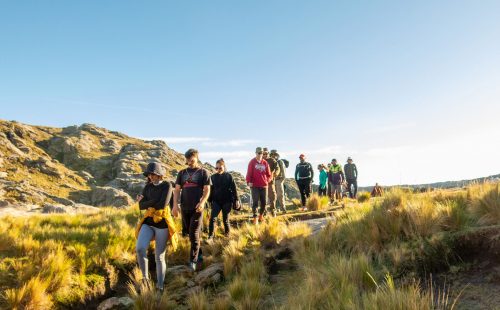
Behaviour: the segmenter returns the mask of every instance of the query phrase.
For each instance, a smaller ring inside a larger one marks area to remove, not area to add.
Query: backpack
[[[289,166],[289,161],[285,159],[280,159],[284,164],[287,169]]]

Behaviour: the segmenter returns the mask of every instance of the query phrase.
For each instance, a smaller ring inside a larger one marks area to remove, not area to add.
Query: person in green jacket
[[[328,175],[326,171],[326,166],[322,164],[320,164],[319,166],[318,164],[319,176],[319,187],[318,192],[319,196],[326,196],[327,192]]]

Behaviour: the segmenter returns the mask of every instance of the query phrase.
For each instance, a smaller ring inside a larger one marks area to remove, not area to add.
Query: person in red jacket
[[[262,222],[267,199],[267,190],[269,182],[272,180],[272,176],[271,171],[269,165],[266,160],[263,159],[263,151],[261,147],[256,147],[256,156],[249,163],[246,177],[246,181],[248,185],[251,189],[252,199],[253,223],[257,224],[257,209],[260,203],[259,215],[258,220]]]

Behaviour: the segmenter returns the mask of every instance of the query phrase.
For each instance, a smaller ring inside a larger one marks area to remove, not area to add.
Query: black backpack
[[[285,159],[281,159],[281,160],[284,164],[287,169],[289,166],[289,161]]]

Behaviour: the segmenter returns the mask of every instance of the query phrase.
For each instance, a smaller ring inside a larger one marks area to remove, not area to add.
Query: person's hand
[[[253,183],[248,183],[249,188],[250,187],[253,187]]]
[[[200,213],[204,210],[205,206],[205,203],[199,202],[196,206],[196,212]]]
[[[179,213],[179,209],[178,205],[174,205],[173,209],[172,210],[172,215],[176,218],[178,217]]]
[[[137,195],[136,197],[136,201],[139,202],[143,199],[143,195]]]

